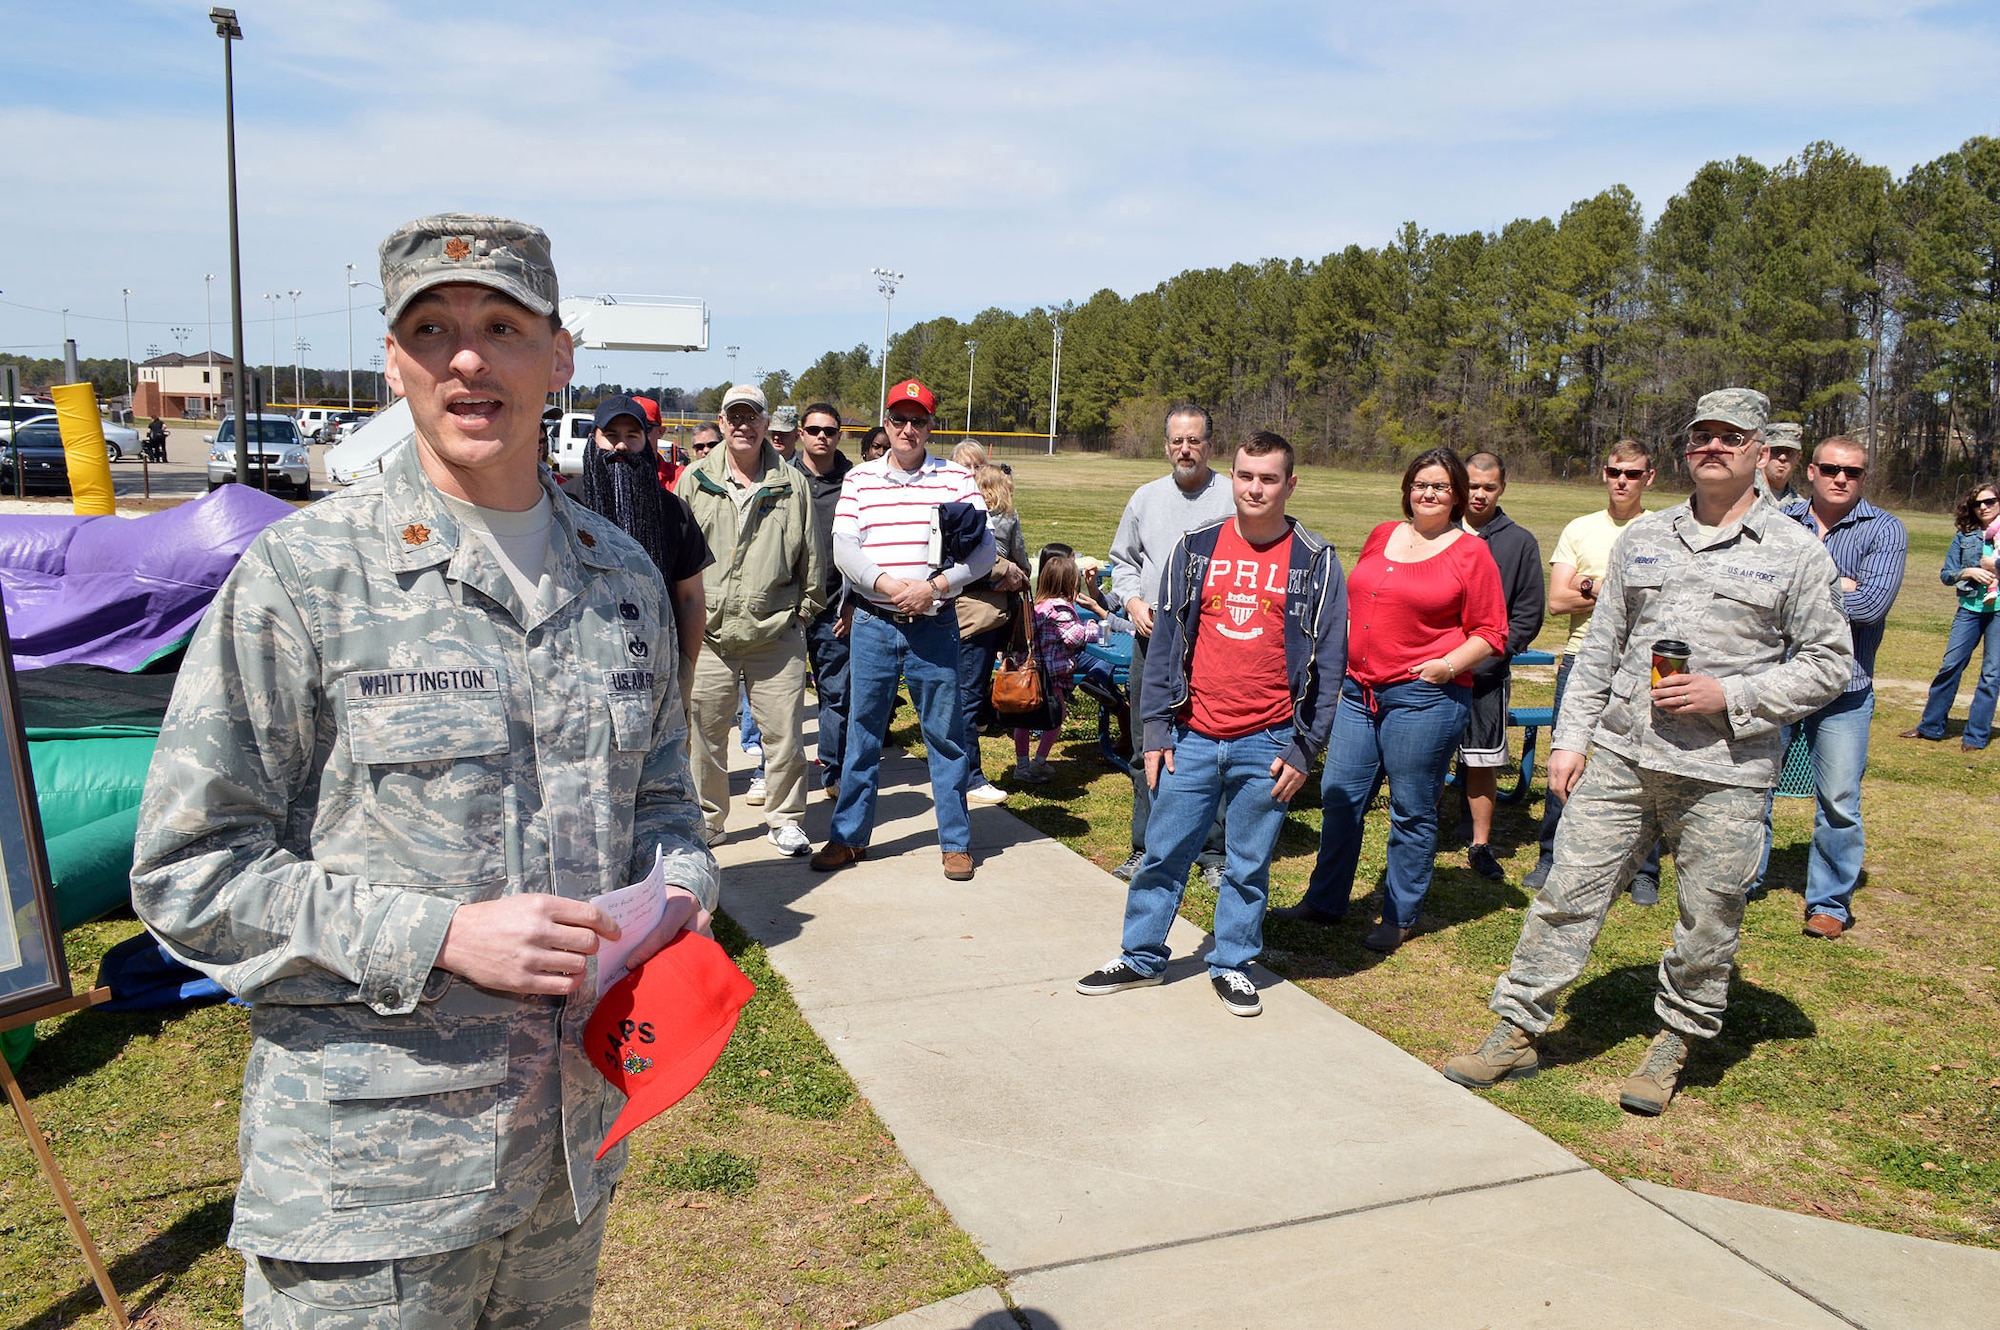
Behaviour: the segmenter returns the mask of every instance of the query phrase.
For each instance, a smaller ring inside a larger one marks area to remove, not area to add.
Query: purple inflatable
[[[292,505],[250,487],[231,484],[178,507],[138,518],[0,515],[0,586],[16,668],[27,670],[73,662],[132,672],[188,640],[213,597],[257,533],[295,510]]]

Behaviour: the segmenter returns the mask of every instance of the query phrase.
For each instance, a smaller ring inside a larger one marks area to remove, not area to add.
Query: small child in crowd
[[[1015,730],[1016,780],[1029,783],[1044,783],[1050,778],[1047,756],[1059,736],[1082,647],[1098,637],[1098,624],[1081,620],[1075,603],[1081,581],[1076,562],[1069,554],[1045,551],[1036,578],[1033,617],[1033,645],[1047,673],[1054,719],[1052,725],[1042,731],[1034,758],[1029,758],[1029,729]]]

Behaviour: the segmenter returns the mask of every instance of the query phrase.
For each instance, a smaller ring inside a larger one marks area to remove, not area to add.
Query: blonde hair
[[[988,462],[988,451],[975,440],[967,438],[961,441],[952,452],[950,460],[955,464],[975,470]]]
[[[973,473],[990,515],[1007,515],[1014,512],[1013,493],[1014,486],[1011,475],[995,466],[980,464]]]
[[[1074,559],[1067,554],[1049,553],[1043,558],[1036,576],[1035,596],[1038,601],[1053,598],[1073,601],[1080,591],[1080,575]]]

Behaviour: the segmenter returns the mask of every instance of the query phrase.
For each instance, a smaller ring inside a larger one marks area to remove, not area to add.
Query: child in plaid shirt
[[[1045,552],[1036,578],[1033,623],[1033,646],[1047,673],[1055,722],[1041,732],[1034,758],[1029,757],[1030,730],[1015,729],[1016,781],[1039,784],[1048,781],[1051,771],[1046,759],[1059,735],[1073,685],[1078,658],[1084,645],[1099,638],[1099,626],[1079,618],[1075,602],[1081,583],[1076,561],[1067,553]]]

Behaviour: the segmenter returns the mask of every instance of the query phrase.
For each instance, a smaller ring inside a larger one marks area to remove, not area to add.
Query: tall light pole
[[[177,351],[184,354],[185,342],[191,335],[191,329],[184,326],[172,326],[170,330],[170,336],[174,338],[177,344]]]
[[[878,424],[885,420],[887,360],[889,352],[890,326],[891,313],[898,283],[905,278],[905,274],[879,267],[871,268],[871,274],[878,278],[878,291],[885,296],[885,326],[882,350],[881,380],[878,401]]]
[[[217,275],[210,273],[204,275],[205,305],[205,362],[209,371],[207,396],[205,406],[212,414],[220,385],[213,378],[213,343],[212,284]]]
[[[133,367],[131,353],[129,306],[130,288],[122,288],[124,319],[125,355],[127,370],[127,388],[128,408],[133,391]]]
[[[350,262],[345,265],[346,274],[345,285],[346,290],[347,390],[347,409],[351,412],[354,408],[354,362],[352,332],[352,291],[356,283],[353,275],[356,264]]]
[[[735,387],[735,375],[737,358],[740,351],[740,346],[732,345],[724,347],[730,365],[728,386]]]
[[[1059,386],[1063,330],[1059,322],[1055,322],[1053,334],[1048,454],[1054,456],[1057,428],[1057,416],[1059,404]]]
[[[376,377],[373,391],[378,410],[382,402],[382,387],[380,377],[380,373],[383,363],[383,354],[379,351],[371,356],[371,369]]]
[[[276,356],[277,346],[275,324],[275,302],[282,293],[262,293],[262,298],[267,299],[268,322],[270,333],[269,379],[266,389],[265,405],[268,407],[275,392],[276,382]]]
[[[235,465],[237,482],[248,485],[249,479],[244,372],[244,345],[233,103],[233,41],[243,39],[243,32],[232,8],[211,8],[209,17],[224,45],[225,67],[225,109],[227,156],[227,203],[229,219],[229,243],[233,348],[232,407],[237,424]]]
[[[291,299],[294,328],[295,374],[295,399],[303,403],[302,380],[302,366],[303,342],[299,335],[297,303],[303,291],[294,289],[287,292]]]
[[[972,428],[972,396],[974,377],[976,370],[976,353],[979,343],[977,339],[967,340],[965,344],[969,353],[968,383],[967,392],[965,433],[970,436]]]

